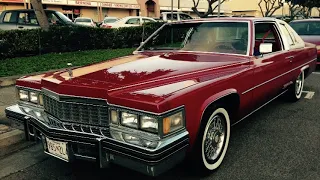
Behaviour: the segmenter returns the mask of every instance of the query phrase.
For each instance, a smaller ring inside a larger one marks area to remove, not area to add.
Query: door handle
[[[291,63],[292,61],[295,57],[296,56],[294,56],[289,56],[285,58],[290,61]]]
[[[21,28],[25,28],[22,26],[18,26],[18,28],[23,29]]]

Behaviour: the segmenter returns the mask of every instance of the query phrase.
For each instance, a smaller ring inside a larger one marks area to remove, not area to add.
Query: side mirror
[[[263,43],[261,44],[260,45],[259,50],[261,54],[264,54],[271,53],[273,48],[273,44],[271,43]]]

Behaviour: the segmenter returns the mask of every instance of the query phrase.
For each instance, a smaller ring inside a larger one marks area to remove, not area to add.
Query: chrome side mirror
[[[264,54],[271,53],[273,48],[273,44],[271,43],[261,43],[259,47],[259,50],[261,54]]]

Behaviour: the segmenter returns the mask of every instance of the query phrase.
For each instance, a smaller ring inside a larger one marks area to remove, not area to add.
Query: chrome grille
[[[109,136],[109,129],[105,127],[101,127],[86,125],[71,123],[62,122],[52,117],[48,117],[47,122],[45,122],[49,127],[54,128],[66,130],[74,132],[86,133],[98,136],[103,137]]]
[[[108,124],[108,109],[107,105],[95,104],[89,104],[80,102],[66,101],[59,101],[46,95],[43,96],[44,107],[47,112],[58,119],[64,122],[76,123],[83,124],[98,126],[107,126]]]

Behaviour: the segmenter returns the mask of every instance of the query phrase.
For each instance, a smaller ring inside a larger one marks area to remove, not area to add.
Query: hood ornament
[[[69,79],[72,79],[73,77],[73,72],[71,68],[72,68],[72,63],[67,63],[68,68],[67,69],[69,75]]]

